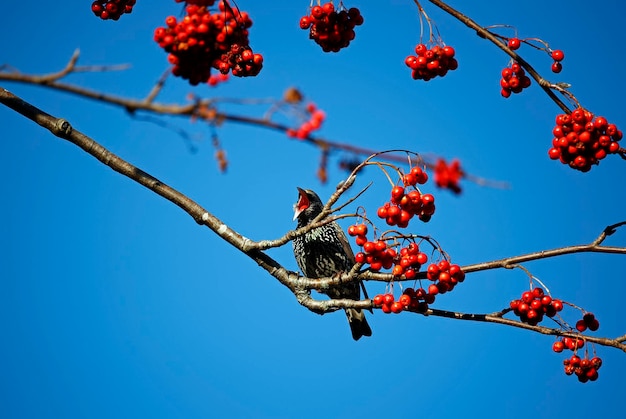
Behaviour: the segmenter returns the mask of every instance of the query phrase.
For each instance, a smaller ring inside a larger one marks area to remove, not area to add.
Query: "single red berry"
[[[411,298],[410,296],[406,294],[402,294],[399,299],[399,303],[403,306],[409,306],[411,302]]]
[[[454,57],[455,53],[455,49],[453,47],[449,46],[445,46],[443,49],[443,55],[449,58],[450,58]]]
[[[512,38],[511,37],[508,41],[508,47],[512,50],[517,50],[521,45],[521,40],[516,37]]]
[[[584,320],[581,319],[576,322],[576,329],[580,332],[582,333],[583,332],[587,329],[587,325]]]
[[[553,50],[551,54],[552,59],[553,59],[558,62],[563,60],[564,58],[564,54],[562,50]]]
[[[556,73],[560,73],[562,70],[562,65],[560,62],[556,61],[552,64],[551,68],[552,72]]]
[[[557,299],[553,299],[552,302],[552,307],[558,312],[562,310],[563,309],[563,305],[562,301]]]
[[[559,340],[559,341],[554,342],[554,343],[552,347],[553,351],[557,353],[561,353],[564,350],[565,346],[563,342]]]
[[[527,291],[523,293],[521,299],[522,301],[528,304],[530,304],[534,298],[534,296],[532,292],[531,291]]]
[[[428,294],[435,295],[439,294],[440,291],[438,286],[435,284],[430,284],[428,288]]]
[[[404,307],[399,301],[396,301],[392,303],[390,308],[393,313],[399,313],[403,311]]]
[[[392,200],[394,203],[398,203],[404,195],[405,191],[403,187],[399,186],[396,186],[392,188],[391,194]]]
[[[300,20],[299,24],[300,24],[301,29],[309,29],[311,26],[311,20],[309,16],[303,16]]]
[[[379,294],[373,298],[373,302],[375,305],[379,305],[383,304],[384,300],[383,295]]]

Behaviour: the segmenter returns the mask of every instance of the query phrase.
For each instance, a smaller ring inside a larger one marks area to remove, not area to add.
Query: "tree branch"
[[[586,341],[595,343],[600,345],[614,347],[626,352],[626,344],[622,343],[626,340],[626,335],[612,339],[608,338],[591,336],[565,331],[561,329],[545,327],[546,326],[534,326],[516,320],[508,319],[501,317],[500,313],[488,314],[472,314],[434,309],[430,309],[424,314],[454,319],[502,324],[532,331],[540,334],[576,338],[582,338]]]
[[[282,284],[292,291],[301,305],[316,313],[322,314],[344,308],[370,309],[375,308],[371,299],[358,300],[342,299],[316,300],[311,297],[310,290],[314,289],[322,291],[329,287],[356,280],[381,280],[390,281],[394,278],[389,274],[375,274],[371,272],[359,272],[360,265],[356,265],[350,272],[335,278],[310,279],[301,277],[296,273],[287,270],[258,248],[258,244],[241,235],[191,199],[162,182],[158,179],[114,154],[89,137],[74,129],[68,121],[50,115],[17,97],[0,86],[0,102],[16,112],[35,122],[55,135],[76,145],[113,170],[133,180],[176,205],[192,217],[196,222],[209,228],[222,239],[243,252]],[[515,263],[578,252],[597,252],[626,254],[626,248],[601,246],[602,242],[620,226],[626,225],[626,220],[609,226],[589,245],[572,246],[503,259],[491,262],[469,265],[462,268],[467,272],[498,268],[511,268]],[[470,314],[432,309],[423,314],[449,318],[497,323],[522,328],[544,334],[575,337],[582,336],[570,332],[539,326],[532,326],[515,320],[503,319],[503,312],[491,314]],[[587,341],[618,348],[626,352],[626,335],[613,339],[584,336]],[[351,181],[346,181],[330,199],[328,205],[336,201],[342,193],[350,187]],[[302,234],[304,229],[288,232],[286,242],[298,234]],[[327,223],[339,217],[325,217],[317,223]],[[329,207],[326,211],[328,216],[332,211]]]
[[[220,124],[224,122],[228,122],[255,126],[285,133],[293,127],[275,122],[265,117],[254,117],[222,112],[217,110],[217,104],[228,100],[218,98],[208,99],[198,98],[189,104],[161,103],[154,101],[162,89],[169,74],[169,70],[162,75],[144,99],[133,99],[106,93],[80,86],[58,81],[73,72],[82,71],[102,71],[125,68],[129,66],[89,66],[77,67],[76,63],[80,52],[76,50],[64,68],[57,72],[41,75],[30,75],[15,71],[0,71],[0,80],[40,86],[120,107],[133,114],[139,111],[163,115],[176,116],[202,119],[210,123]],[[296,140],[315,146],[324,152],[337,151],[342,151],[358,156],[370,156],[377,153],[377,150],[362,147],[309,135],[305,138]],[[508,188],[508,184],[485,179],[478,176],[462,172],[464,178],[479,185],[500,188]],[[405,162],[403,156],[388,154],[384,159],[394,162]],[[424,161],[425,165],[431,169],[435,167],[436,158],[431,161]],[[271,100],[264,99],[263,102],[282,102],[275,99]]]

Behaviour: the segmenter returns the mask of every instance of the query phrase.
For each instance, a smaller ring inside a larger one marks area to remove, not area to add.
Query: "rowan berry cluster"
[[[513,62],[510,67],[506,67],[502,70],[501,75],[502,77],[500,82],[501,88],[501,95],[506,98],[510,97],[512,93],[519,93],[524,89],[530,86],[531,80],[525,73],[524,69],[517,62]]]
[[[570,375],[575,374],[580,382],[585,383],[589,381],[596,381],[598,378],[598,371],[602,365],[602,360],[600,357],[596,356],[590,359],[585,354],[585,357],[581,359],[578,355],[574,354],[568,359],[564,360],[564,368],[565,374]]]
[[[560,354],[563,350],[567,349],[574,352],[584,347],[585,343],[584,339],[580,338],[562,337],[561,339],[554,342],[552,347],[553,351]]]
[[[423,252],[420,251],[418,243],[411,242],[406,246],[401,248],[399,255],[394,261],[394,265],[392,271],[393,277],[400,277],[404,275],[406,279],[414,279],[422,266],[427,263],[428,259],[427,255]]]
[[[400,313],[405,310],[413,311],[423,313],[428,310],[428,303],[425,302],[423,296],[427,294],[421,287],[417,292],[411,288],[406,288],[397,301],[392,293],[380,294],[376,295],[373,299],[374,304],[381,307],[381,310],[385,313]],[[420,293],[420,298],[416,297],[418,292]],[[434,303],[434,295],[432,300]]]
[[[255,54],[249,46],[248,35],[248,28],[252,26],[252,21],[246,12],[234,11],[227,0],[223,0],[218,3],[219,12],[211,13],[207,7],[194,4],[187,5],[185,9],[186,14],[183,19],[179,21],[173,16],[166,17],[166,27],[159,27],[155,30],[154,39],[168,54],[168,61],[173,65],[172,73],[185,79],[189,80],[190,84],[196,85],[202,82],[208,82],[212,69],[218,69],[223,75],[231,72],[235,77],[256,76],[262,68],[263,58],[261,54]]]
[[[416,80],[420,79],[426,81],[438,76],[442,77],[446,75],[448,71],[458,69],[458,63],[455,57],[454,59],[455,51],[453,47],[436,45],[429,49],[425,44],[421,43],[415,46],[416,56],[410,55],[405,58],[405,63],[412,71],[412,78]]]
[[[398,185],[392,188],[390,201],[386,203],[378,209],[377,213],[378,217],[384,219],[388,225],[403,228],[407,227],[410,220],[416,215],[422,222],[428,222],[431,218],[435,211],[434,196],[431,194],[422,194],[415,186],[418,184],[424,184],[429,179],[426,173],[419,166],[414,166],[409,173],[403,175],[403,179],[404,187]]]
[[[416,290],[412,288],[406,288],[396,302],[393,293],[379,294],[373,298],[373,303],[381,308],[384,313],[399,313],[405,310],[421,313],[425,313],[428,309],[429,304],[435,303],[436,295],[445,293],[453,290],[456,285],[464,280],[465,275],[459,265],[451,264],[446,260],[442,260],[439,262],[430,264],[426,272],[427,278],[434,282],[426,288],[421,287]],[[426,255],[420,252],[416,243],[411,243],[410,245],[402,249],[400,257],[396,259],[394,269],[394,275],[396,275],[395,268],[402,265],[402,260],[406,260],[403,274],[408,280],[410,276],[414,277],[421,266],[426,263],[427,259]],[[409,264],[410,255],[415,255],[416,257],[412,264]]]
[[[599,327],[599,322],[593,313],[589,312],[586,312],[581,319],[578,320],[575,327],[578,331],[582,333],[588,329],[591,331],[597,331]]]
[[[434,181],[437,186],[441,188],[448,189],[457,194],[461,193],[461,189],[459,182],[463,174],[460,166],[460,162],[457,158],[448,165],[444,159],[438,159],[434,168]]]
[[[306,107],[306,111],[309,116],[307,120],[303,121],[301,125],[296,129],[288,129],[286,132],[289,137],[294,138],[305,139],[310,135],[312,131],[318,130],[321,126],[326,117],[325,113],[321,110],[313,103],[309,103]]]
[[[535,287],[531,291],[527,291],[522,294],[520,299],[510,301],[510,307],[522,322],[535,326],[543,320],[544,316],[553,317],[563,309],[563,302],[558,299],[554,299],[550,296],[544,293],[543,289],[539,287]]]
[[[608,154],[615,153],[620,149],[618,142],[622,139],[622,131],[618,129],[616,125],[608,123],[607,119],[601,116],[596,117],[590,112],[582,108],[577,108],[570,114],[561,114],[556,117],[556,126],[552,132],[554,136],[551,147],[548,152],[550,159],[558,160],[574,169],[584,172],[588,171]]]
[[[436,264],[431,262],[427,269],[427,279],[428,279],[434,282],[428,288],[428,292],[433,295],[442,294],[453,290],[458,283],[463,282],[465,278],[465,273],[458,264],[451,264],[446,260],[444,259]]]
[[[309,38],[314,40],[317,44],[321,46],[324,52],[337,52],[348,46],[355,37],[354,27],[361,25],[364,21],[359,9],[354,7],[347,10],[341,3],[337,11],[331,1],[322,5],[313,6],[310,10],[310,15],[303,16],[300,20],[300,27],[304,30],[309,30]]]
[[[127,14],[131,13],[136,2],[136,0],[94,0],[91,6],[92,12],[103,20],[118,20],[122,14]]]
[[[348,235],[355,237],[355,241],[358,246],[362,247],[362,251],[358,252],[355,256],[355,261],[358,263],[369,264],[371,271],[379,271],[382,269],[391,269],[397,256],[395,249],[388,247],[384,240],[380,240],[368,241],[367,236],[368,229],[366,224],[355,224],[348,228]]]

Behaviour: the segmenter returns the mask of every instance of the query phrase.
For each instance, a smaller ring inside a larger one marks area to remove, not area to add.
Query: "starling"
[[[347,273],[355,264],[354,254],[342,229],[336,222],[331,222],[295,238],[292,243],[295,257],[298,265],[305,277],[314,278],[332,277],[341,273]],[[309,224],[322,210],[324,205],[319,197],[315,192],[298,188],[299,194],[298,200],[294,207],[294,219],[298,220],[297,227],[301,228]],[[359,309],[349,308],[345,310],[354,340],[358,340],[362,336],[371,336],[372,332],[363,312]],[[325,290],[326,294],[330,297],[336,299],[344,298],[356,300],[360,300],[360,285],[357,281]]]

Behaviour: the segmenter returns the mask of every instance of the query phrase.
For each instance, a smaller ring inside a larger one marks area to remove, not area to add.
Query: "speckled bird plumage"
[[[355,263],[354,254],[342,229],[335,221],[323,226],[316,228],[305,234],[297,237],[293,241],[293,248],[296,261],[304,276],[311,278],[333,277],[339,273],[347,273]],[[315,192],[298,188],[299,198],[294,208],[298,229],[307,225],[323,210],[323,203]],[[355,309],[345,309],[354,340],[358,340],[362,336],[371,336],[371,330],[362,311]],[[325,290],[326,294],[332,298],[346,298],[356,300],[360,300],[360,290],[359,283],[356,282]]]

